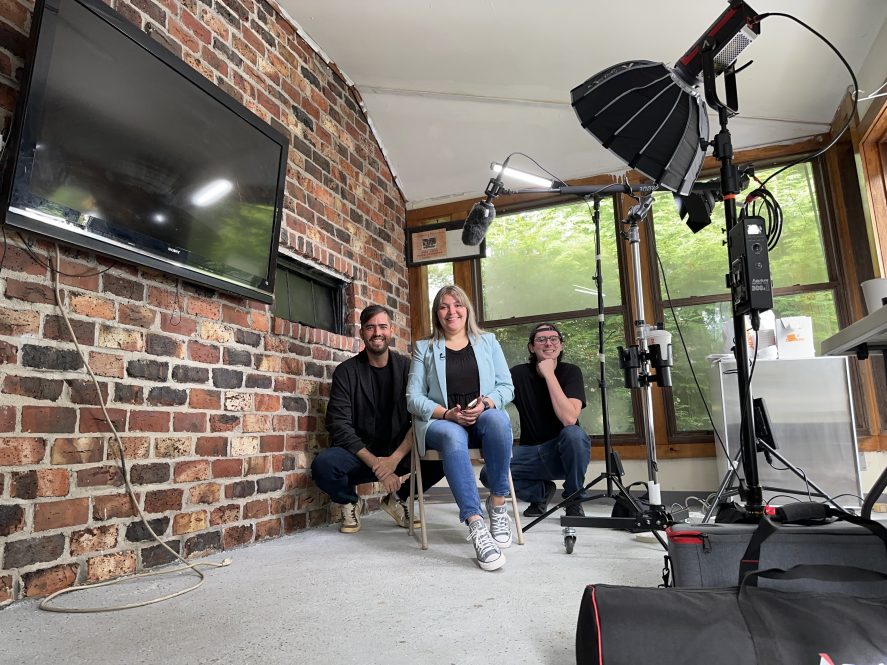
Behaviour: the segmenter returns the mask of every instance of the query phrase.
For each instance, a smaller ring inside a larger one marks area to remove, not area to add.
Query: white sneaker
[[[469,536],[465,539],[473,541],[476,552],[476,556],[478,564],[483,570],[490,571],[496,570],[504,565],[505,561],[505,557],[490,534],[483,519],[479,519],[469,523]]]
[[[507,503],[497,507],[492,504],[492,497],[488,496],[486,500],[486,509],[490,519],[490,525],[489,530],[492,537],[500,548],[508,548],[512,543],[512,537],[511,520],[507,513]]]
[[[360,516],[364,506],[364,500],[360,497],[356,503],[340,504],[341,508],[341,522],[339,528],[340,533],[356,533],[361,529]]]

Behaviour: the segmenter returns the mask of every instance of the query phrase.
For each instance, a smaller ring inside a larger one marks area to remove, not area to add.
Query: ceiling
[[[643,59],[674,64],[728,5],[724,0],[633,0],[622,2],[575,0],[282,0],[282,7],[357,87],[411,209],[479,195],[490,177],[489,165],[515,151],[526,153],[562,180],[624,170],[623,164],[580,127],[569,103],[570,90],[601,70],[622,61]],[[825,132],[851,80],[834,53],[807,30],[789,19],[773,16],[762,21],[761,34],[740,56],[739,65],[753,59],[753,65],[738,75],[740,115],[729,122],[735,149],[782,143]],[[796,16],[830,38],[856,71],[862,66],[887,17],[887,1],[878,0],[748,0],[757,13],[782,12]],[[515,156],[511,165],[532,171],[532,163]]]

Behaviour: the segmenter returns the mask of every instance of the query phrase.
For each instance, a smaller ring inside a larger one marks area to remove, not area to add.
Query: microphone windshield
[[[462,232],[462,240],[463,244],[473,246],[478,245],[482,242],[489,227],[493,221],[496,213],[493,205],[488,202],[483,201],[475,203],[468,215],[464,224]]]

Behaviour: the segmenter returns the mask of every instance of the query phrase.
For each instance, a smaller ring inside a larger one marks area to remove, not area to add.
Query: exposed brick
[[[25,516],[23,506],[18,504],[0,504],[0,536],[8,536],[23,529]]]
[[[115,312],[114,301],[107,299],[93,296],[79,295],[72,295],[69,299],[69,307],[75,313],[86,317],[110,320],[115,320]]]
[[[237,349],[226,348],[224,352],[224,365],[233,365],[251,367],[252,365],[252,356],[248,351]]]
[[[91,583],[131,574],[136,571],[136,557],[135,552],[129,551],[90,558],[87,562],[87,582]]]
[[[66,564],[25,574],[22,576],[23,586],[23,596],[31,598],[45,596],[73,585],[76,580],[79,567],[78,564]]]
[[[39,463],[44,457],[46,445],[45,439],[32,437],[2,437],[0,441],[0,467],[34,464]]]
[[[209,345],[194,341],[190,341],[187,345],[187,358],[196,362],[211,364],[217,364],[221,358],[221,351],[219,347],[215,345]]]
[[[170,413],[159,411],[131,411],[129,419],[129,430],[141,432],[168,432],[170,429]]]
[[[271,498],[271,513],[277,515],[289,512],[295,509],[295,496],[289,494]]]
[[[102,274],[102,283],[103,291],[125,298],[132,300],[140,301],[144,299],[145,295],[145,286],[137,281],[109,273]]]
[[[116,383],[114,391],[114,401],[120,403],[135,405],[142,405],[145,401],[143,387],[137,385]]]
[[[34,505],[34,531],[40,531],[84,524],[89,520],[89,498],[77,498],[55,501],[38,503]]]
[[[0,432],[13,432],[16,428],[16,407],[12,406],[0,406]]]
[[[78,370],[83,367],[83,362],[76,350],[59,349],[52,347],[26,345],[22,345],[22,366],[44,369],[63,371]]]
[[[88,552],[112,550],[117,546],[118,538],[118,526],[115,524],[101,526],[72,532],[70,539],[70,552],[71,556],[79,556]]]
[[[182,365],[175,365],[172,371],[172,379],[177,382],[182,383],[206,384],[209,380],[209,368],[196,366]]]
[[[221,524],[226,524],[240,521],[240,506],[237,504],[227,504],[216,508],[211,512],[210,521],[211,525],[215,526]]]
[[[18,395],[34,399],[48,401],[56,401],[61,395],[62,390],[64,386],[64,382],[60,380],[54,380],[41,377],[31,377],[7,376],[3,379],[2,392],[4,393]]]
[[[239,459],[222,459],[218,460],[213,460],[212,466],[213,478],[234,478],[243,474],[243,460]]]
[[[258,333],[248,330],[238,329],[235,334],[235,341],[238,343],[257,348],[260,346],[263,336]]]
[[[21,568],[38,563],[51,562],[61,557],[64,552],[65,538],[63,534],[7,542],[4,554],[4,568],[11,569]]]
[[[111,433],[111,428],[106,418],[105,413],[100,407],[85,407],[80,409],[80,420],[79,431],[82,433],[105,432]],[[119,432],[126,430],[126,421],[127,413],[125,410],[117,408],[108,408],[107,413],[115,429]]]
[[[239,437],[232,437],[230,447],[232,456],[238,456],[253,455],[259,452],[260,441],[258,436],[241,436]]]
[[[216,483],[202,483],[189,488],[189,501],[192,505],[203,504],[212,504],[219,502],[221,491],[221,486]]]
[[[165,362],[146,360],[135,360],[127,363],[126,368],[127,376],[134,378],[139,378],[152,381],[167,381],[169,368],[169,364]]]
[[[104,439],[92,437],[80,437],[76,438],[56,438],[53,443],[50,456],[51,463],[64,465],[100,462],[104,457]]]
[[[177,412],[173,414],[173,432],[182,433],[188,432],[193,433],[201,433],[207,431],[207,416],[205,413],[183,412]]]
[[[225,411],[244,412],[254,411],[254,395],[251,393],[227,393],[225,397]]]
[[[224,530],[223,539],[225,549],[229,549],[252,542],[253,537],[253,527],[249,525],[232,526]]]
[[[255,525],[256,533],[256,541],[261,540],[278,537],[281,535],[282,531],[281,520],[278,518],[262,521],[264,522],[259,522]]]
[[[275,491],[282,489],[284,485],[283,477],[271,476],[270,477],[260,478],[256,484],[257,493],[263,493]]]
[[[5,341],[0,341],[0,365],[5,364],[12,364],[16,362],[18,349],[17,347]]]
[[[58,497],[67,496],[69,489],[69,472],[64,469],[40,469],[23,472],[13,472],[11,477],[10,496],[14,498],[25,499],[33,499],[39,497]]]
[[[131,461],[135,460],[148,458],[150,453],[150,437],[127,436],[121,438],[126,458]],[[107,459],[119,461],[119,453],[118,446],[114,440],[109,443]]]
[[[43,337],[47,339],[69,342],[71,337],[63,318],[57,315],[47,315],[44,320]],[[71,318],[70,321],[76,340],[82,345],[92,346],[95,342],[96,326],[94,322],[75,319]]]
[[[146,513],[160,513],[170,511],[178,511],[182,509],[183,489],[174,488],[173,489],[157,490],[149,492],[145,495],[144,509]]]
[[[164,458],[185,456],[191,454],[192,442],[189,437],[163,437],[155,439],[155,456]]]
[[[300,514],[288,515],[284,517],[284,529],[285,533],[290,534],[300,530],[307,528],[307,518],[305,513]],[[314,511],[320,523],[326,518],[322,515],[322,511]]]
[[[89,359],[90,366],[96,375],[117,378],[124,378],[124,361],[123,357],[99,352],[90,352]]]
[[[109,393],[108,383],[104,382],[99,382],[100,392],[96,390],[95,384],[90,380],[69,379],[64,382],[69,386],[69,398],[71,402],[77,404],[100,405],[99,394],[101,394],[102,401],[107,404]]]
[[[236,498],[243,498],[251,496],[256,493],[256,485],[255,481],[249,480],[241,480],[225,486],[225,497],[229,499]]]
[[[31,282],[25,282],[13,279],[8,279],[7,281],[5,294],[8,298],[21,300],[33,303],[55,304],[56,300],[54,291],[52,287],[48,285]]]
[[[219,457],[227,455],[228,439],[225,437],[213,437],[205,436],[203,437],[198,437],[195,448],[195,454],[208,457]]]
[[[108,325],[102,325],[99,330],[98,341],[98,345],[102,347],[134,352],[140,351],[144,350],[144,333],[140,331]]]
[[[269,376],[261,374],[248,374],[245,379],[245,388],[262,389],[271,389],[273,384],[273,379]]]
[[[207,511],[202,510],[194,512],[175,515],[173,522],[173,534],[178,535],[205,530],[209,525]]]
[[[148,334],[146,340],[146,352],[152,355],[163,356],[177,358],[184,358],[185,352],[183,343],[169,337],[153,334]]]
[[[126,540],[133,542],[137,542],[151,540],[153,537],[143,521],[139,520],[131,523],[127,526],[125,533]],[[170,517],[161,517],[152,520],[148,520],[148,525],[153,532],[158,536],[163,536],[167,531],[170,521]]]
[[[209,479],[210,465],[209,460],[191,460],[177,463],[174,470],[174,480],[178,483],[191,482]]]
[[[0,335],[17,336],[32,336],[38,334],[40,316],[38,312],[34,311],[27,311],[11,309],[4,307],[0,307]]]
[[[123,517],[130,517],[135,515],[136,511],[128,494],[118,494],[114,495],[105,495],[93,497],[93,519],[100,521]]]
[[[255,395],[255,405],[256,411],[267,412],[278,411],[281,407],[281,399],[279,395],[262,394],[260,393]]]
[[[167,386],[157,386],[151,388],[148,393],[147,403],[152,406],[181,406],[186,404],[188,397],[187,391],[182,389],[177,389]]]
[[[284,452],[285,438],[283,435],[266,435],[261,437],[260,438],[260,452],[265,453]]]
[[[271,425],[272,421],[270,415],[250,414],[243,415],[242,424],[242,432],[267,432],[271,430]]]
[[[190,538],[185,541],[183,550],[185,558],[189,558],[193,556],[203,556],[222,550],[221,539],[221,534],[218,530],[199,534]]]
[[[130,480],[132,484],[154,484],[167,482],[170,478],[170,468],[168,464],[164,463],[133,464],[130,469]]]
[[[250,501],[245,504],[243,508],[243,519],[257,519],[268,516],[270,513],[270,505],[268,499],[260,499],[258,500]]]
[[[23,432],[36,433],[70,433],[75,431],[75,425],[77,417],[77,412],[74,408],[39,406],[23,406],[21,412],[22,423],[21,428]]]
[[[148,328],[152,327],[156,319],[156,314],[155,310],[145,306],[133,304],[120,304],[118,312],[117,319],[121,324],[144,328]],[[146,342],[146,349],[150,349],[150,334]],[[148,350],[149,354],[152,351]]]
[[[77,487],[114,486],[119,486],[123,485],[123,478],[121,470],[118,466],[112,465],[104,465],[106,466],[92,467],[77,471]]]
[[[209,419],[211,432],[229,432],[237,430],[240,425],[241,419],[239,416],[232,414],[212,414]]]
[[[186,336],[191,336],[195,334],[197,328],[195,319],[187,317],[182,317],[180,311],[172,315],[166,312],[161,312],[160,323],[161,330],[168,333]]]
[[[145,569],[170,563],[177,558],[164,547],[160,545],[151,547],[143,548],[140,553],[142,565]],[[165,544],[176,553],[179,553],[181,545],[179,540],[165,542]]]
[[[224,389],[235,389],[240,388],[243,384],[243,372],[237,370],[233,370],[225,368],[213,368],[212,373],[212,382],[214,387]]]
[[[299,413],[306,413],[308,410],[308,403],[304,398],[295,396],[282,396],[282,405],[284,410]]]
[[[271,458],[268,456],[254,456],[247,459],[244,475],[259,475],[269,473],[271,468]]]
[[[295,430],[297,425],[297,421],[295,415],[276,415],[273,417],[272,424],[273,430],[277,432],[291,432]]]
[[[221,393],[218,391],[204,390],[195,388],[190,390],[189,397],[189,406],[193,409],[207,409],[212,410],[221,408]]]

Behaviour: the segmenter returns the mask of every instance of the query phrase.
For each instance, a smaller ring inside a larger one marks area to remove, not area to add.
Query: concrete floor
[[[232,566],[208,571],[204,586],[183,596],[143,608],[97,614],[60,614],[43,612],[30,600],[0,611],[0,664],[70,665],[104,663],[147,664],[313,664],[456,665],[497,663],[545,665],[573,665],[576,621],[583,589],[589,582],[657,586],[664,553],[659,543],[640,542],[632,533],[602,529],[579,529],[574,554],[566,555],[558,515],[553,515],[527,532],[527,545],[508,548],[506,566],[498,572],[482,572],[475,564],[466,528],[458,523],[455,503],[439,502],[429,506],[429,550],[424,551],[382,511],[363,517],[363,528],[357,535],[341,535],[334,524],[208,558],[217,561],[231,556]],[[181,572],[63,596],[56,604],[79,607],[133,602],[190,586],[195,577]],[[587,506],[588,514],[609,514],[609,506]]]

